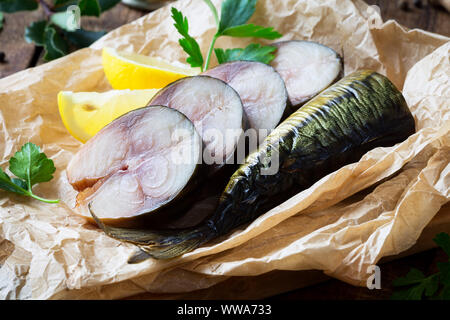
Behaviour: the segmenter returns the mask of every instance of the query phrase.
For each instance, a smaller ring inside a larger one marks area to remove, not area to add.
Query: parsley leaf
[[[441,262],[437,264],[439,270],[440,271],[427,277],[419,270],[412,268],[406,276],[395,279],[393,283],[393,287],[406,287],[408,288],[394,292],[390,299],[399,300],[419,300],[423,298],[423,296],[433,299],[439,299],[450,300],[450,235],[444,233],[440,233],[433,239],[437,245],[441,247],[449,257],[448,262]],[[440,290],[440,294],[436,295]]]
[[[37,183],[50,181],[53,177],[52,174],[56,171],[53,161],[47,158],[45,154],[41,152],[39,147],[31,143],[26,143],[9,161],[10,167],[10,171],[20,178],[28,182],[29,186],[32,186]]]
[[[221,36],[262,38],[272,40],[283,36],[271,27],[264,27],[252,24],[246,24],[256,10],[256,4],[257,0],[226,0],[222,2],[220,21],[218,24],[218,28],[216,33],[213,38],[205,63],[204,70],[208,69],[211,55],[213,49],[216,41]],[[268,46],[262,47],[256,44],[252,44],[243,49],[229,49],[225,51],[221,49],[214,50],[218,59],[219,64],[230,61],[240,60],[259,61],[265,63],[269,63],[274,57],[271,53],[276,50]],[[213,14],[217,14],[210,0],[204,0],[212,10]]]
[[[106,32],[104,31],[94,31],[86,30],[81,28],[71,32],[65,32],[65,35],[68,40],[79,48],[82,48],[90,46],[93,43],[106,34]]]
[[[47,26],[45,30],[44,37],[44,50],[45,48],[44,60],[48,61],[56,59],[61,57],[65,55],[68,51],[68,46],[66,42],[59,34],[53,26]]]
[[[202,67],[203,63],[203,57],[199,46],[196,40],[188,34],[189,27],[187,18],[183,16],[181,12],[176,9],[177,8],[172,7],[171,11],[173,20],[175,21],[174,26],[183,37],[183,38],[179,39],[179,43],[183,49],[189,56],[186,61],[193,67]]]
[[[80,9],[81,15],[86,16],[94,16],[99,17],[101,13],[101,8],[99,3],[98,0],[80,0],[78,4],[78,5]]]
[[[450,257],[450,235],[446,233],[438,233],[433,240],[436,244],[442,248],[449,257]]]
[[[0,167],[0,189],[2,189],[8,191],[17,193],[23,195],[27,194],[26,193],[23,187],[24,186],[21,182],[15,183]]]
[[[0,11],[0,31],[3,27],[3,25],[4,17],[3,12]]]
[[[0,167],[0,189],[32,197],[38,200],[49,203],[56,203],[60,200],[50,200],[39,197],[33,194],[32,190],[32,186],[38,183],[50,181],[53,177],[52,174],[56,171],[53,161],[47,157],[44,153],[42,153],[39,147],[31,143],[26,143],[9,161],[9,170],[19,178],[10,178]]]
[[[273,60],[274,56],[272,53],[277,49],[272,46],[262,46],[259,44],[251,44],[243,49],[239,48],[235,49],[226,49],[226,50],[218,48],[214,49],[219,64],[225,63],[227,62],[240,60],[251,61],[256,61],[261,62],[267,64]]]
[[[25,29],[25,40],[29,43],[34,43],[39,46],[43,46],[44,44],[44,35],[47,24],[47,20],[42,20],[40,21],[36,21],[34,22]]]
[[[449,300],[450,300],[450,259],[449,262],[443,262],[437,263],[438,268],[440,272],[440,278],[443,285],[443,288],[439,296],[440,299]],[[450,240],[447,244],[448,245],[450,244]],[[443,234],[447,236],[449,235],[447,234]]]
[[[217,36],[248,37],[253,37],[273,40],[283,36],[271,27],[266,28],[252,24],[245,24],[250,18],[254,14],[257,0],[243,0],[239,1],[233,0],[225,0],[222,4],[221,16],[217,32]]]
[[[174,25],[183,38],[178,41],[189,57],[186,61],[193,67],[201,67],[201,71],[208,70],[213,49],[218,59],[219,64],[236,60],[259,61],[267,64],[275,57],[272,54],[276,49],[270,46],[262,46],[258,44],[252,44],[243,49],[240,48],[223,50],[214,48],[217,39],[222,36],[263,38],[271,40],[279,38],[283,36],[271,27],[264,27],[252,24],[246,24],[247,22],[255,12],[257,0],[224,0],[222,3],[220,20],[215,7],[211,0],[203,0],[211,11],[217,26],[217,30],[211,41],[204,64],[202,55],[198,43],[188,33],[188,21],[178,10],[172,7],[172,17],[176,23]]]
[[[252,37],[268,39],[272,40],[283,36],[271,27],[266,28],[264,27],[251,24],[246,24],[225,29],[220,35],[226,36],[237,37]]]
[[[414,268],[410,268],[412,269],[409,272],[405,277],[401,277],[394,280],[393,285],[396,286],[405,286],[419,283],[425,279],[425,275],[419,270]]]
[[[238,1],[234,0],[226,0],[222,3],[221,12],[219,27],[217,33],[222,35],[224,31],[229,28],[245,24],[255,12],[257,0],[242,0]]]
[[[406,286],[414,284],[411,288],[394,293],[391,298],[395,300],[421,300],[424,293],[428,298],[429,297],[435,294],[438,289],[439,283],[439,278],[437,274],[433,275],[429,277],[425,277],[422,272],[416,269],[412,268],[408,274],[405,277],[396,279],[393,284],[395,286]]]

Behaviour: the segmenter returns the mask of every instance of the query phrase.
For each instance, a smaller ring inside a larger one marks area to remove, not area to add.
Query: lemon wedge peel
[[[113,89],[120,90],[127,89],[131,89],[135,90],[144,89],[161,88],[179,79],[189,76],[194,76],[200,73],[200,68],[193,68],[177,66],[161,59],[138,54],[120,51],[110,48],[104,48],[102,52],[102,62],[104,71],[107,78]]]
[[[113,90],[101,93],[95,92],[81,92],[61,91],[58,95],[58,107],[61,118],[65,127],[72,136],[81,142],[84,143],[94,136],[100,130],[115,119],[128,112],[145,106],[160,89],[131,90],[128,89],[124,90]]]

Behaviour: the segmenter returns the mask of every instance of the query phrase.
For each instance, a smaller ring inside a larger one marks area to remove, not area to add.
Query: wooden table
[[[436,262],[446,260],[446,254],[441,249],[433,249],[388,263],[382,264],[382,290],[376,290],[354,287],[337,280],[329,280],[321,284],[297,290],[272,297],[272,299],[377,299],[387,299],[391,296],[393,289],[391,284],[393,279],[406,274],[411,267],[418,268],[426,274],[437,272]],[[34,12],[23,12],[7,15],[3,30],[0,33],[0,50],[6,54],[6,63],[0,63],[0,78],[5,77],[20,70],[42,64],[42,49],[37,49],[31,44],[25,42],[23,37],[25,26],[43,16],[43,12],[39,10]],[[394,19],[408,28],[418,28],[445,35],[450,37],[450,14],[443,10],[426,5],[419,9],[414,7],[411,2],[409,11],[400,10],[393,0],[366,0],[368,4],[380,6],[383,20]],[[121,25],[132,21],[146,14],[142,11],[131,9],[123,5],[119,5],[103,14],[101,18],[83,18],[83,26],[92,30],[111,30]]]

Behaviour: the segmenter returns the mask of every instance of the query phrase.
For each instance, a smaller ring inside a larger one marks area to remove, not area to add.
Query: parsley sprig
[[[38,196],[33,193],[32,188],[37,183],[50,181],[53,177],[52,174],[56,171],[53,161],[47,157],[44,153],[42,153],[39,147],[32,143],[26,143],[9,161],[9,170],[17,177],[10,178],[7,173],[0,168],[0,189],[31,197],[40,201],[47,203],[58,203],[60,200],[52,200],[43,198]]]
[[[233,49],[226,49],[226,50],[219,48],[214,49],[217,59],[220,64],[231,61],[242,60],[259,61],[268,64],[273,58],[272,54],[277,48],[270,46],[262,46],[259,44],[251,44],[243,49],[239,48]]]
[[[172,8],[172,17],[175,22],[174,25],[177,30],[184,38],[179,39],[179,43],[183,49],[189,56],[186,61],[193,67],[202,67],[203,63],[203,57],[199,46],[196,40],[189,35],[189,27],[187,18],[182,15],[182,13],[174,8]]]
[[[400,287],[403,289],[396,292],[392,295],[391,299],[396,300],[421,300],[424,296],[429,299],[450,300],[450,235],[446,233],[439,233],[433,240],[437,245],[443,249],[449,258],[447,262],[437,262],[438,272],[429,276],[425,276],[419,269],[412,268],[405,277],[401,277],[394,280],[393,285],[395,287]]]
[[[210,9],[216,22],[217,30],[211,41],[206,59],[203,58],[200,47],[195,39],[189,35],[189,27],[187,18],[179,11],[172,6],[172,17],[175,22],[174,25],[182,37],[179,42],[184,51],[188,54],[187,62],[193,67],[200,67],[202,71],[208,70],[212,54],[214,52],[220,64],[231,61],[240,60],[258,61],[268,64],[274,57],[273,53],[276,49],[271,46],[262,46],[258,44],[251,44],[245,48],[228,49],[226,50],[219,48],[215,49],[215,44],[218,38],[223,36],[238,37],[249,37],[273,40],[283,36],[271,27],[264,27],[252,24],[247,24],[247,22],[255,12],[257,0],[226,0],[222,3],[220,19],[215,7],[210,0],[203,0]]]

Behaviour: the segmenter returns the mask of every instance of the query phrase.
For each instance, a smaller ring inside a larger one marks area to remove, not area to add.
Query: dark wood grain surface
[[[365,2],[371,5],[377,5],[380,9],[382,17],[384,21],[391,19],[398,21],[401,24],[411,29],[416,28],[432,32],[441,34],[446,36],[450,36],[450,14],[443,8],[429,5],[426,1],[422,0],[422,8],[415,7],[412,0],[407,1],[409,9],[405,10],[398,8],[397,0],[365,0]]]
[[[42,58],[43,54],[42,48],[35,48],[34,45],[27,43],[24,39],[24,35],[25,29],[31,22],[43,19],[44,15],[43,10],[28,12],[19,12],[11,14],[5,14],[5,21],[3,29],[0,33],[0,51],[5,53],[6,59],[5,63],[0,63],[0,78],[2,78],[29,67],[33,67],[44,63]],[[110,31],[122,25],[135,20],[148,13],[143,11],[132,9],[124,5],[120,4],[112,9],[102,14],[101,18],[89,17],[82,17],[82,26],[88,30],[96,31],[101,30]]]
[[[392,280],[407,273],[412,266],[426,273],[436,272],[436,262],[445,260],[445,253],[439,249],[433,249],[387,263],[382,264],[382,290],[370,290],[366,288],[358,288],[336,280],[329,280],[320,284],[274,296],[272,299],[377,299],[388,299],[392,293]],[[33,12],[24,12],[6,15],[4,27],[0,34],[0,50],[6,54],[6,62],[0,62],[0,78],[4,77],[29,67],[35,66],[42,63],[42,49],[37,49],[31,44],[26,43],[23,38],[25,27],[31,22],[42,18],[44,14],[41,10]],[[369,4],[379,6],[383,20],[394,19],[408,28],[418,28],[432,32],[439,33],[446,36],[450,36],[450,14],[443,9],[430,6],[424,0],[422,8],[418,8],[413,5],[413,1],[409,1],[409,10],[405,11],[398,8],[395,0],[366,0]],[[123,5],[119,5],[103,14],[101,18],[83,18],[82,25],[91,30],[111,30],[121,25],[132,21],[147,13],[142,11],[131,9]]]
[[[32,12],[20,12],[13,14],[5,14],[5,20],[3,28],[0,32],[0,51],[4,52],[6,62],[0,62],[0,78],[35,65],[32,62],[35,49],[35,45],[27,43],[24,39],[24,28],[34,21],[41,19],[43,12],[40,10]]]

